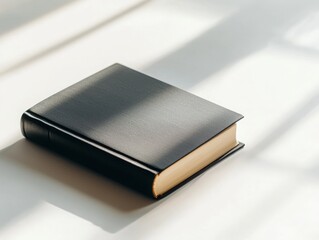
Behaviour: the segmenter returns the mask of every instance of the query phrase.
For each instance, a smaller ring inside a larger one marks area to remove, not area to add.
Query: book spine
[[[109,178],[136,190],[150,197],[154,198],[153,191],[153,182],[156,175],[156,171],[151,171],[147,168],[140,167],[141,164],[133,164],[130,162],[123,160],[120,156],[112,154],[105,148],[105,152],[101,147],[97,148],[92,144],[88,144],[88,141],[81,140],[81,137],[75,137],[74,134],[68,134],[67,131],[62,131],[60,126],[55,127],[53,122],[46,123],[46,120],[42,120],[39,116],[35,115],[31,112],[27,111],[21,116],[21,129],[22,133],[27,139],[53,150],[67,157],[67,159],[77,163]]]

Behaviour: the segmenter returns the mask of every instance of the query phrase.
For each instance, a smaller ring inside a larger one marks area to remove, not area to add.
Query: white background
[[[319,239],[319,0],[204,0],[154,1],[56,0],[52,1],[30,0],[0,0],[0,236],[0,240],[27,239],[71,239],[84,240],[107,239],[211,239]],[[24,140],[19,130],[19,120],[23,111],[50,95],[114,63],[119,62],[245,115],[239,126],[238,139],[246,144],[245,149],[230,157],[170,196],[155,203],[119,185],[70,163],[61,157],[40,148]]]

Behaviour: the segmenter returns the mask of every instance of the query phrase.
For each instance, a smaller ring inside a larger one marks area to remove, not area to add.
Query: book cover
[[[236,140],[236,133],[235,124],[244,116],[175,87],[119,64],[115,64],[57,93],[42,101],[23,113],[21,120],[21,131],[26,138],[67,155],[73,160],[126,185],[154,198],[158,198],[166,195],[230,154],[244,146]]]

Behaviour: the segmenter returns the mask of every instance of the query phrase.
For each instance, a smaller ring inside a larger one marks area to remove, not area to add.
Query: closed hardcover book
[[[67,155],[71,159],[117,181],[154,198],[160,198],[173,191],[199,174],[244,146],[236,138],[236,122],[244,116],[175,87],[119,64],[115,64],[51,96],[24,112],[21,118],[21,129],[24,136],[28,139]]]

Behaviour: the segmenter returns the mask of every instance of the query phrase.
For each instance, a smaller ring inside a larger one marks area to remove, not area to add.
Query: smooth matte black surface
[[[114,150],[157,171],[163,170],[216,135],[239,119],[243,116],[184,91],[119,64],[115,64],[77,83],[32,107],[28,112],[33,113],[43,118],[96,143]]]

